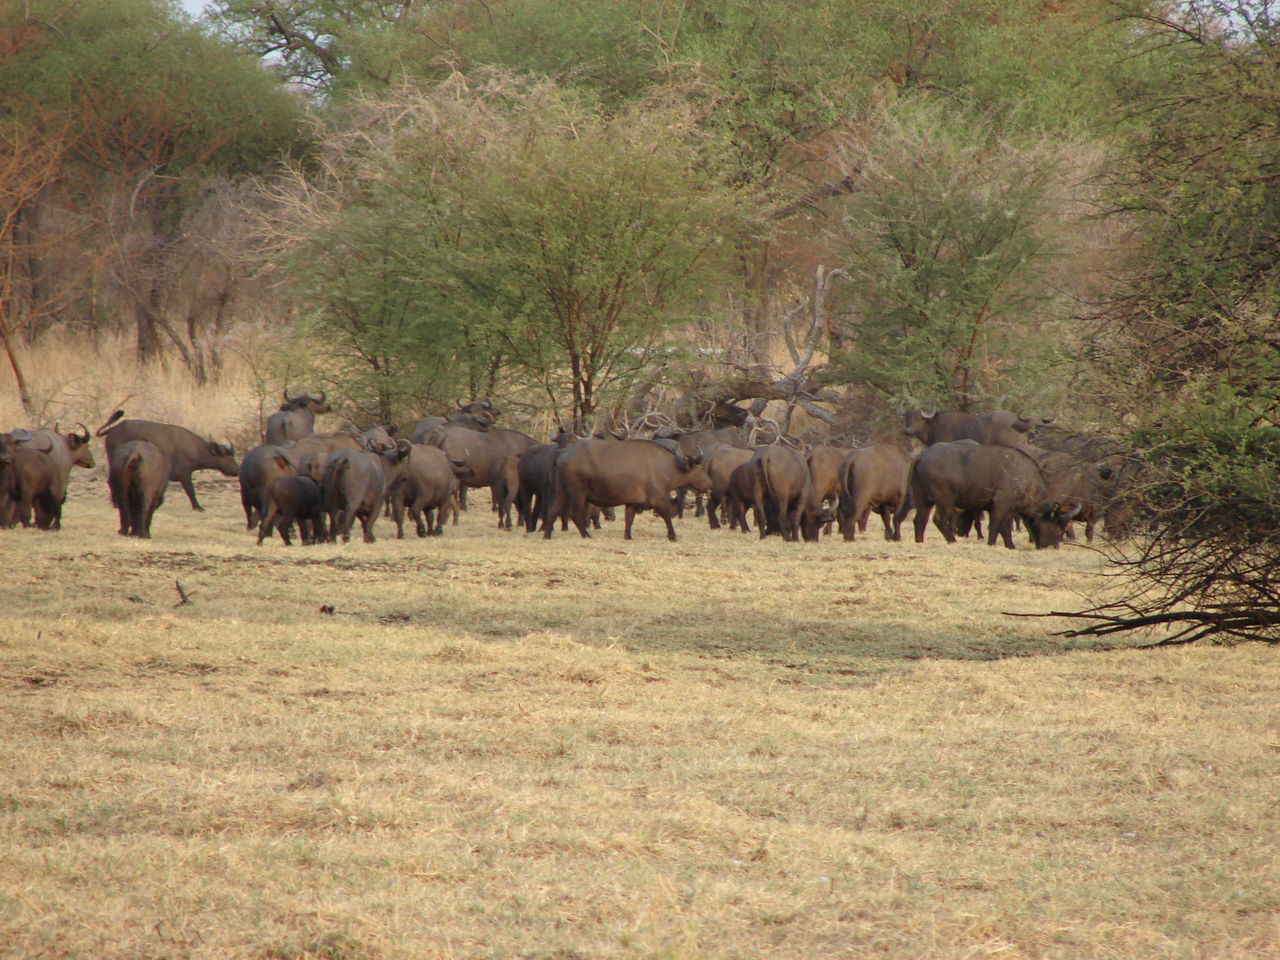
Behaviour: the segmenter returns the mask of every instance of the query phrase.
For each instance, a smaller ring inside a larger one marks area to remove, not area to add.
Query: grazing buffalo
[[[230,477],[238,476],[238,467],[232,447],[204,439],[190,430],[179,426],[142,420],[122,420],[123,411],[118,409],[96,433],[105,439],[108,461],[116,447],[135,440],[145,440],[159,449],[171,467],[169,479],[179,482],[185,491],[194,510],[203,511],[196,498],[191,475],[194,470],[215,469]]]
[[[982,444],[992,444],[1008,446],[1019,446],[1028,442],[1028,433],[1034,428],[1050,424],[1052,419],[1002,411],[979,415],[955,411],[948,411],[923,413],[917,410],[910,410],[905,413],[904,434],[919,439],[926,447],[938,443],[970,439]]]
[[[900,540],[900,522],[896,517],[906,498],[909,461],[906,455],[894,445],[881,443],[855,450],[844,459],[839,470],[841,487],[839,512],[841,532],[846,541],[855,541],[855,528],[864,530],[869,514],[873,511],[879,514],[884,525],[885,540]]]
[[[610,507],[625,506],[625,539],[632,539],[632,525],[637,509],[652,509],[665,520],[670,541],[677,539],[672,520],[677,511],[670,492],[704,477],[698,454],[691,458],[669,450],[653,440],[618,440],[592,438],[576,442],[561,455],[557,464],[556,494],[551,516],[568,515],[583,537],[588,537],[588,506]],[[551,538],[553,525],[549,523],[544,530],[544,538]]]
[[[751,460],[755,454],[753,449],[721,445],[712,449],[706,458],[704,466],[708,488],[708,500],[707,513],[709,525],[712,530],[719,530],[722,524],[720,514],[723,509],[731,529],[738,524],[738,515],[730,501],[730,478],[735,469]]]
[[[292,440],[299,440],[313,433],[315,417],[319,414],[331,412],[332,407],[326,402],[324,391],[317,394],[306,393],[290,397],[286,391],[283,403],[279,410],[268,418],[265,431],[264,443],[268,445],[279,445]]]
[[[818,504],[830,504],[830,510],[834,513],[841,499],[842,483],[841,468],[847,457],[853,452],[852,448],[827,445],[819,445],[811,448],[805,457],[813,487],[813,497]],[[828,523],[824,532],[830,535],[832,525]]]
[[[284,474],[271,479],[266,488],[257,542],[260,546],[275,528],[286,546],[291,546],[290,531],[293,524],[297,523],[299,536],[304,545],[320,543],[326,539],[324,516],[324,500],[321,488],[310,476]]]
[[[279,445],[263,444],[249,451],[242,459],[239,470],[239,479],[242,505],[246,516],[246,529],[252,529],[262,519],[268,485],[277,477],[298,474],[297,463],[289,450]]]
[[[949,543],[954,543],[957,511],[991,511],[987,542],[993,546],[1000,535],[1006,547],[1013,550],[1012,525],[1015,517],[1023,518],[1038,549],[1059,545],[1067,525],[1082,509],[1078,502],[1052,500],[1036,456],[1020,448],[962,443],[941,443],[930,446],[916,458],[910,469],[910,490],[915,509],[915,540],[922,543],[931,512],[936,508],[934,522]]]
[[[133,440],[113,446],[109,454],[108,482],[113,504],[117,507],[120,519],[119,534],[149,539],[152,519],[156,510],[161,506],[171,474],[171,466],[165,453],[156,445],[145,440]]]
[[[406,509],[415,524],[418,537],[442,534],[445,517],[458,487],[458,482],[447,456],[437,447],[414,443],[411,448],[400,475],[389,490],[393,518],[397,528],[397,538],[403,538],[403,522]]]
[[[784,540],[792,542],[799,540],[818,541],[821,507],[816,498],[808,468],[803,456],[791,447],[775,445],[758,448],[753,460],[760,478],[765,524],[760,530],[761,537],[777,532]]]

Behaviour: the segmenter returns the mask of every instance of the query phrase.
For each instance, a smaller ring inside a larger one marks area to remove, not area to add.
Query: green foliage
[[[701,303],[710,265],[740,214],[733,195],[698,165],[700,155],[679,131],[684,116],[664,110],[640,111],[610,118],[597,113],[593,104],[547,83],[526,84],[492,73],[472,87],[462,81],[428,90],[403,88],[395,99],[352,101],[348,121],[330,139],[336,180],[351,186],[337,197],[338,211],[305,224],[297,257],[299,289],[346,377],[354,376],[387,405],[425,396],[453,396],[461,376],[471,380],[474,393],[479,375],[494,376],[500,362],[541,389],[544,399],[583,426],[637,374],[657,337]]]
[[[158,0],[105,0],[91,4],[50,0],[37,21],[28,17],[13,4],[3,7],[0,32],[25,39],[16,55],[0,60],[0,86],[7,109],[47,126],[55,115],[74,142],[71,154],[91,170],[112,174],[149,168],[171,181],[196,168],[213,168],[230,175],[258,169],[292,147],[298,138],[300,116],[296,103],[254,64],[175,16],[171,6]]]
[[[850,281],[844,288],[848,315],[834,359],[851,381],[870,385],[886,396],[897,395],[943,408],[966,409],[988,398],[1028,392],[1055,358],[1056,344],[1043,325],[1055,305],[1039,278],[1052,256],[1050,188],[1056,175],[1055,158],[1041,145],[1022,146],[1000,136],[986,119],[920,99],[901,102],[885,112],[867,141],[851,143],[849,163],[861,170],[857,187],[842,204],[840,221],[832,239]]]

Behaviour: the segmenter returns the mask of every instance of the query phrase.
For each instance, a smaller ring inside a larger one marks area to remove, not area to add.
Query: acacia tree
[[[211,184],[255,170],[295,145],[298,132],[298,106],[250,60],[241,58],[180,17],[162,0],[108,0],[88,5],[69,0],[51,0],[36,14],[29,5],[9,5],[0,12],[0,29],[26,42],[0,60],[0,86],[7,117],[45,137],[55,132],[47,117],[55,116],[62,145],[50,182],[55,186],[32,200],[53,208],[81,224],[82,244],[102,257],[110,271],[112,292],[132,315],[139,355],[154,358],[167,344],[195,373],[203,369],[196,359],[199,345],[184,337],[168,298],[174,277],[173,255],[183,237],[185,217],[202,202]]]
[[[593,103],[549,83],[489,73],[427,87],[405,86],[393,96],[353,101],[327,140],[331,174],[320,200],[301,174],[293,179],[295,193],[312,199],[291,206],[298,215],[282,229],[298,255],[295,287],[323,342],[347,344],[334,359],[395,404],[453,391],[459,377],[506,366],[512,378],[536,385],[549,405],[582,429],[647,366],[661,334],[705,305],[707,276],[744,212],[732,193],[707,172],[688,114],[657,106],[603,116]]]
[[[850,139],[844,162],[857,171],[857,188],[842,200],[830,240],[849,281],[839,287],[846,319],[834,325],[835,362],[852,382],[864,383],[887,397],[899,396],[964,410],[990,397],[1028,390],[1063,346],[1045,331],[1054,296],[1041,279],[1054,254],[1050,233],[1054,210],[1048,193],[1056,178],[1055,160],[1042,145],[1021,146],[979,118],[928,100],[900,102],[882,113],[870,132]]]

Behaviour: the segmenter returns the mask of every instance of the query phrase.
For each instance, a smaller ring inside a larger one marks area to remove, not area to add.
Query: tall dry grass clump
[[[79,334],[61,331],[19,348],[33,402],[33,410],[24,410],[11,369],[0,365],[0,429],[84,422],[92,433],[115,409],[123,408],[129,417],[156,420],[183,425],[198,433],[234,443],[238,450],[260,443],[260,423],[279,403],[280,385],[288,374],[288,365],[279,360],[279,347],[289,339],[282,328],[243,324],[226,337],[220,348],[221,365],[214,377],[200,384],[180,361],[171,357],[149,362],[140,361],[129,333]]]

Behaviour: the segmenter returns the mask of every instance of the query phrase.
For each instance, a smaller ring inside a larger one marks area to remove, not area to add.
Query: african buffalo
[[[915,510],[915,541],[921,544],[931,512],[936,508],[934,522],[949,543],[954,543],[957,511],[991,510],[987,543],[994,545],[999,535],[1007,548],[1014,549],[1011,530],[1014,518],[1020,516],[1028,526],[1037,549],[1059,545],[1067,524],[1081,511],[1080,503],[1053,501],[1035,455],[1019,448],[996,445],[975,445],[967,443],[937,443],[924,450],[911,465],[909,483]]]
[[[864,529],[870,512],[875,511],[883,519],[885,540],[900,540],[900,525],[896,517],[906,497],[909,461],[906,455],[894,445],[882,443],[855,450],[844,459],[839,469],[841,488],[839,511],[841,532],[846,541],[855,541],[855,528]]]
[[[917,410],[909,410],[904,413],[905,424],[903,434],[919,439],[926,447],[938,443],[969,439],[985,444],[1019,446],[1028,442],[1028,432],[1034,428],[1052,423],[1052,418],[1037,417],[1006,411],[998,411],[982,415],[953,411],[923,413]]]
[[[497,509],[510,478],[507,461],[512,456],[518,457],[530,448],[538,445],[534,439],[516,430],[501,428],[480,432],[450,424],[435,434],[433,445],[440,447],[453,465],[463,487],[489,487],[493,493],[494,505]]]
[[[273,530],[278,531],[284,544],[291,546],[290,531],[293,524],[297,523],[299,536],[304,545],[320,543],[326,539],[324,516],[324,499],[320,486],[308,475],[283,474],[272,478],[266,486],[257,542],[260,546]]]
[[[298,440],[313,433],[315,417],[319,414],[331,412],[332,407],[326,402],[324,390],[317,394],[306,393],[290,397],[286,391],[284,395],[284,402],[277,412],[271,415],[267,420],[264,438],[265,445],[279,445],[291,440]]]
[[[359,441],[353,435],[343,432],[321,434],[312,434],[285,447],[296,464],[298,473],[309,476],[319,484],[324,463],[331,454],[340,450],[363,450]]]
[[[696,480],[702,471],[698,454],[691,458],[672,452],[653,440],[617,440],[592,437],[572,444],[560,457],[557,464],[556,493],[551,516],[568,515],[583,537],[588,537],[588,506],[592,504],[601,507],[625,506],[625,539],[632,539],[632,525],[637,509],[651,508],[665,520],[670,541],[677,539],[672,520],[677,510],[671,498],[671,491]],[[548,523],[544,530],[544,538],[551,538],[553,525]]]
[[[442,534],[446,514],[459,484],[447,456],[437,447],[414,443],[411,448],[400,476],[389,490],[393,518],[397,528],[397,538],[403,538],[403,522],[406,509],[415,523],[418,537]]]
[[[171,473],[171,466],[164,452],[156,445],[145,440],[134,440],[113,445],[109,454],[108,482],[112,501],[118,510],[120,519],[119,535],[149,538],[152,519],[155,512],[162,504]]]
[[[12,526],[20,522],[23,527],[35,526],[44,530],[57,529],[60,525],[61,512],[66,493],[60,467],[48,450],[49,440],[37,441],[43,448],[21,445],[9,434],[0,446],[0,526]]]
[[[744,533],[750,533],[750,526],[747,520],[747,510],[751,508],[757,528],[763,532],[767,526],[764,511],[764,495],[761,477],[757,469],[755,452],[751,451],[750,457],[730,470],[723,498],[724,505],[729,517],[729,525],[731,529],[735,526]]]
[[[280,445],[264,444],[250,450],[242,459],[239,470],[239,479],[242,506],[246,516],[246,529],[252,529],[262,518],[268,484],[277,477],[298,474],[297,464],[291,452]]]
[[[239,468],[232,447],[204,439],[190,430],[179,426],[142,420],[121,420],[124,410],[116,410],[96,434],[105,438],[108,461],[116,447],[135,440],[144,440],[155,445],[165,457],[170,466],[170,480],[178,481],[185,491],[194,510],[203,511],[196,498],[191,475],[194,470],[215,469],[230,477],[237,477]]]
[[[811,448],[805,457],[814,490],[813,495],[818,504],[829,504],[834,513],[841,499],[841,467],[847,457],[853,452],[852,448],[827,445],[818,445]],[[831,524],[828,524],[825,533],[831,534]]]
[[[517,480],[516,503],[527,532],[535,532],[540,521],[544,524],[550,523],[549,512],[554,500],[556,465],[558,458],[576,439],[572,433],[561,428],[548,444],[540,444],[529,448],[521,454],[517,463]]]
[[[822,505],[817,501],[808,468],[803,456],[792,448],[779,445],[758,448],[753,460],[760,479],[760,490],[762,494],[765,523],[760,530],[761,538],[776,531],[787,541],[817,541],[819,537],[819,519]]]
[[[345,542],[349,542],[351,528],[356,518],[361,521],[364,542],[371,543],[375,540],[372,529],[382,506],[387,488],[399,478],[403,461],[408,457],[411,446],[408,441],[402,440],[389,447],[382,445],[370,450],[339,450],[328,457],[323,466],[321,484],[329,520],[328,538],[332,544],[340,534]]]
[[[729,500],[730,490],[730,478],[735,468],[750,461],[755,455],[754,449],[720,445],[711,449],[705,460],[704,466],[708,487],[708,499],[707,514],[710,527],[714,531],[721,528],[721,519],[719,515],[723,508],[731,529],[737,524],[737,516]]]
[[[22,429],[14,430],[11,435],[19,447],[28,446],[46,453],[53,459],[58,468],[60,476],[60,486],[64,494],[69,485],[69,476],[73,466],[79,466],[87,469],[96,466],[89,444],[91,438],[87,427],[80,423],[83,433],[73,432],[63,433],[56,429],[45,428],[33,430]],[[60,529],[61,523],[60,507],[52,529]]]

